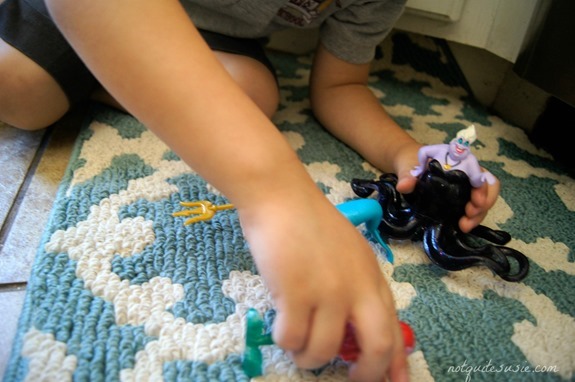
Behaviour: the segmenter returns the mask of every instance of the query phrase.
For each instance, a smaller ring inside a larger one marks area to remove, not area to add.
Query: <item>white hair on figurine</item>
[[[472,143],[476,140],[476,133],[475,126],[472,124],[465,129],[460,130],[456,135],[457,138],[461,137],[463,138],[471,144]]]

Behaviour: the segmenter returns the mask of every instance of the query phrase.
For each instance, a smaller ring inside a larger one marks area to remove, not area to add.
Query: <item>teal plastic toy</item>
[[[263,357],[260,348],[263,345],[270,345],[274,344],[271,333],[264,331],[264,322],[257,311],[251,307],[246,314],[246,331],[245,336],[246,340],[246,344],[243,356],[242,367],[247,376],[251,378],[254,377],[261,376],[263,373],[262,367],[263,363]]]
[[[391,264],[394,261],[393,254],[389,246],[380,234],[378,227],[382,220],[383,216],[383,211],[378,201],[374,199],[356,199],[336,205],[337,209],[355,226],[365,223],[365,226],[370,235],[382,246],[386,254],[387,259]]]

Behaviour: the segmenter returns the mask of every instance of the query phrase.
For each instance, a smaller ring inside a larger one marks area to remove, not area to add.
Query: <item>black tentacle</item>
[[[390,237],[396,239],[406,239],[412,237],[416,232],[418,228],[422,225],[410,206],[399,192],[395,188],[397,181],[397,177],[392,174],[383,174],[378,181],[368,181],[356,179],[352,180],[352,189],[359,197],[366,197],[377,191],[377,199],[382,208],[383,216],[379,229],[380,233],[385,237]]]
[[[508,259],[514,259],[511,263],[516,262],[516,266],[517,267],[513,267],[512,271],[505,275],[499,274],[504,280],[512,282],[517,282],[523,280],[527,275],[529,271],[530,266],[528,258],[522,253],[512,248],[506,247],[498,247]],[[518,269],[514,272],[513,270],[516,268]]]
[[[476,248],[469,247],[463,240],[459,232],[451,227],[447,227],[442,224],[438,224],[425,231],[423,243],[425,251],[429,258],[435,263],[448,270],[460,270],[474,266],[482,265],[486,266],[499,275],[508,273],[510,269],[510,265],[505,256],[497,251],[492,251],[489,246],[483,246]]]
[[[479,225],[470,232],[470,234],[480,238],[482,238],[496,244],[503,245],[508,243],[511,239],[510,234],[504,231],[498,230],[494,230],[483,225]]]
[[[352,179],[351,184],[352,189],[356,195],[363,198],[367,198],[375,191],[379,192],[379,189],[377,183],[371,180]]]

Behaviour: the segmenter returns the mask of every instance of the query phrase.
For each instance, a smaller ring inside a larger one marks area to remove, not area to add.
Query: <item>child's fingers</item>
[[[488,185],[487,195],[486,200],[487,209],[490,209],[496,202],[499,195],[500,191],[501,184],[497,178],[495,184]]]
[[[344,334],[346,316],[344,312],[337,308],[337,302],[333,301],[330,303],[326,303],[314,311],[306,345],[302,351],[293,353],[292,357],[296,364],[300,367],[309,369],[321,367],[338,355]]]
[[[495,203],[499,194],[500,188],[500,183],[501,182],[497,181],[493,184],[484,183],[479,187],[473,188],[471,194],[470,205],[476,209],[466,210],[466,214],[471,217],[472,216],[478,214],[478,212],[472,213],[476,210],[489,210]]]
[[[405,358],[405,354],[397,351],[396,347],[401,345],[402,342],[398,342],[395,332],[399,330],[398,324],[393,303],[385,299],[383,304],[382,300],[376,301],[366,301],[365,299],[355,312],[353,322],[355,329],[356,339],[361,351],[356,363],[350,369],[350,376],[352,380],[365,381],[383,381],[394,358],[393,364],[398,369],[393,372],[400,375],[401,357]]]
[[[480,187],[472,189],[470,201],[465,205],[465,215],[461,218],[459,223],[460,229],[464,232],[469,232],[481,222],[487,213],[487,209],[485,205],[487,198],[488,186],[485,184]]]
[[[476,206],[469,202],[466,206],[466,214],[460,218],[459,223],[459,227],[462,232],[466,233],[470,232],[473,228],[477,227],[483,220],[487,214],[487,210],[481,207]]]
[[[396,186],[397,191],[404,194],[408,194],[412,192],[414,190],[417,180],[418,179],[410,174],[406,174],[406,175],[399,177],[398,178],[398,182]]]
[[[398,322],[398,330],[394,331],[397,345],[394,347],[394,351],[391,358],[388,373],[388,380],[391,382],[408,382],[409,378],[409,374],[407,358],[408,353],[404,339],[403,331]]]
[[[465,208],[465,216],[462,217],[459,222],[459,228],[464,232],[469,232],[483,221],[489,210],[495,203],[499,194],[500,186],[500,182],[498,181],[491,185],[484,183],[482,186],[472,189],[470,201],[467,204]]]
[[[390,363],[388,375],[391,382],[408,382],[409,378],[409,373],[407,359],[404,349],[397,348],[393,355]]]
[[[403,194],[408,194],[412,192],[415,188],[418,178],[411,174],[411,168],[408,167],[404,167],[398,171],[397,174],[398,179],[396,187],[397,191]]]
[[[309,324],[311,320],[312,311],[300,306],[289,306],[278,301],[277,306],[277,314],[274,321],[272,336],[275,344],[286,351],[295,353],[301,351],[305,348],[309,331],[310,331]]]
[[[478,208],[484,206],[487,200],[487,197],[489,186],[485,183],[479,187],[473,188],[472,189],[471,196],[469,204],[470,204]]]

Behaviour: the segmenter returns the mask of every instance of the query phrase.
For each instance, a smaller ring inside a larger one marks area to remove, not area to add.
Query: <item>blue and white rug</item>
[[[110,109],[95,106],[80,135],[34,265],[5,382],[28,381],[248,381],[240,366],[244,343],[244,316],[250,306],[268,314],[274,308],[244,241],[236,213],[232,210],[218,213],[211,221],[187,226],[171,213],[181,210],[180,201],[207,200],[220,205],[228,201],[187,166],[134,118]],[[401,320],[410,324],[418,338],[415,351],[408,357],[412,381],[556,381],[575,380],[575,182],[545,153],[532,145],[523,131],[476,106],[443,45],[432,39],[397,32],[382,44],[382,56],[374,66],[370,87],[396,121],[419,141],[430,144],[448,142],[459,129],[473,123],[478,131],[473,154],[502,181],[501,196],[483,224],[509,232],[513,239],[508,245],[529,257],[531,269],[524,281],[510,284],[481,267],[450,273],[430,263],[419,242],[391,241],[395,264],[387,263],[379,245],[373,244],[383,272],[392,286]],[[273,53],[271,58],[278,69],[282,104],[274,120],[329,200],[336,204],[355,197],[349,183],[352,178],[374,179],[380,174],[351,150],[324,131],[310,113],[306,88],[312,57]],[[347,364],[337,360],[320,372],[298,370],[278,347],[264,347],[264,381],[345,381]]]

